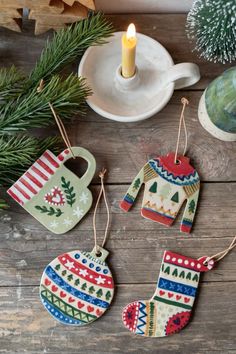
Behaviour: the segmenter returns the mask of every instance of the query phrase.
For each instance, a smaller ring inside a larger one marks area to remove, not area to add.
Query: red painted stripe
[[[41,188],[44,186],[40,183],[42,182],[40,182],[32,175],[28,172],[26,172],[25,174],[34,184],[35,182],[35,186],[36,185],[40,188]]]
[[[143,208],[141,210],[141,215],[144,217],[154,221],[165,225],[168,226],[172,225],[174,218],[168,217],[166,215],[160,214],[157,212]]]
[[[122,209],[127,212],[131,208],[133,204],[126,202],[128,201],[122,200],[119,205],[121,209]]]
[[[54,167],[58,168],[59,166],[58,162],[52,158],[48,152],[46,151],[43,155]]]
[[[49,166],[45,164],[42,160],[38,159],[37,162],[37,163],[49,173],[52,175],[54,174],[54,172]]]
[[[37,194],[37,192],[27,181],[22,178],[20,178],[19,181],[27,188],[34,194]]]
[[[43,179],[46,181],[48,181],[48,177],[36,167],[34,166],[31,167],[32,171],[33,171],[37,174]]]
[[[58,259],[65,268],[70,270],[73,273],[92,283],[101,287],[109,288],[113,289],[114,285],[112,277],[107,276],[103,274],[100,274],[91,270],[91,269],[78,262],[67,254],[62,254],[64,255],[58,256]],[[101,284],[97,284],[95,278],[97,278],[100,276],[105,280],[104,284],[100,283]],[[74,267],[70,269],[66,266],[67,261],[72,262],[74,263]],[[88,275],[84,276],[78,272],[81,270],[87,270],[87,274]]]
[[[187,225],[181,224],[180,229],[180,231],[188,233],[192,232],[191,231],[192,224],[191,226],[189,225]]]
[[[30,200],[31,199],[29,195],[20,187],[16,184],[14,186],[26,199]]]
[[[198,259],[200,260],[195,259],[185,256],[175,253],[166,250],[164,259],[165,263],[172,264],[180,267],[189,269],[198,272],[202,271],[203,266],[202,264],[202,260]],[[204,269],[205,271],[205,266]]]
[[[22,200],[11,190],[9,189],[7,192],[12,198],[20,204],[23,205],[24,204]]]

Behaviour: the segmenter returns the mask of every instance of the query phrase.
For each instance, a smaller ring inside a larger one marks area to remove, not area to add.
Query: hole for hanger
[[[101,251],[97,251],[96,254],[97,257],[101,257],[102,256],[102,252]]]
[[[180,165],[181,163],[181,161],[177,159],[176,159],[175,163],[176,165]]]

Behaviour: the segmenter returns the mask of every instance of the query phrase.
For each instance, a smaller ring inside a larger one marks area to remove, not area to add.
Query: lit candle
[[[132,77],[135,73],[135,63],[136,47],[137,41],[136,34],[136,30],[134,24],[130,24],[127,31],[122,37],[122,76],[126,78],[128,78]]]

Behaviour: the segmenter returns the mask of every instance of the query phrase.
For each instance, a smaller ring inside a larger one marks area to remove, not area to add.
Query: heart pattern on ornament
[[[93,312],[94,311],[94,307],[93,307],[89,305],[88,307],[87,305],[87,309],[89,313]]]
[[[46,278],[44,283],[45,283],[46,286],[48,286],[52,283],[51,282],[50,280]]]
[[[66,296],[66,293],[62,291],[60,293],[60,297],[63,298],[67,297]]]
[[[64,195],[62,191],[59,187],[55,186],[55,187],[51,189],[51,191],[44,196],[44,199],[48,204],[56,206],[63,206],[65,203],[65,199]]]
[[[103,313],[104,312],[98,309],[96,311],[96,315],[99,316],[101,316]]]
[[[79,309],[83,308],[85,305],[80,301],[78,301],[77,305]]]

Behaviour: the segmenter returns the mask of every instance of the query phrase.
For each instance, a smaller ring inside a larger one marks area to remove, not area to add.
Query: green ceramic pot
[[[200,122],[205,129],[214,136],[221,140],[228,141],[236,141],[236,67],[232,67],[226,71],[212,82],[205,91],[200,100],[198,113]]]

